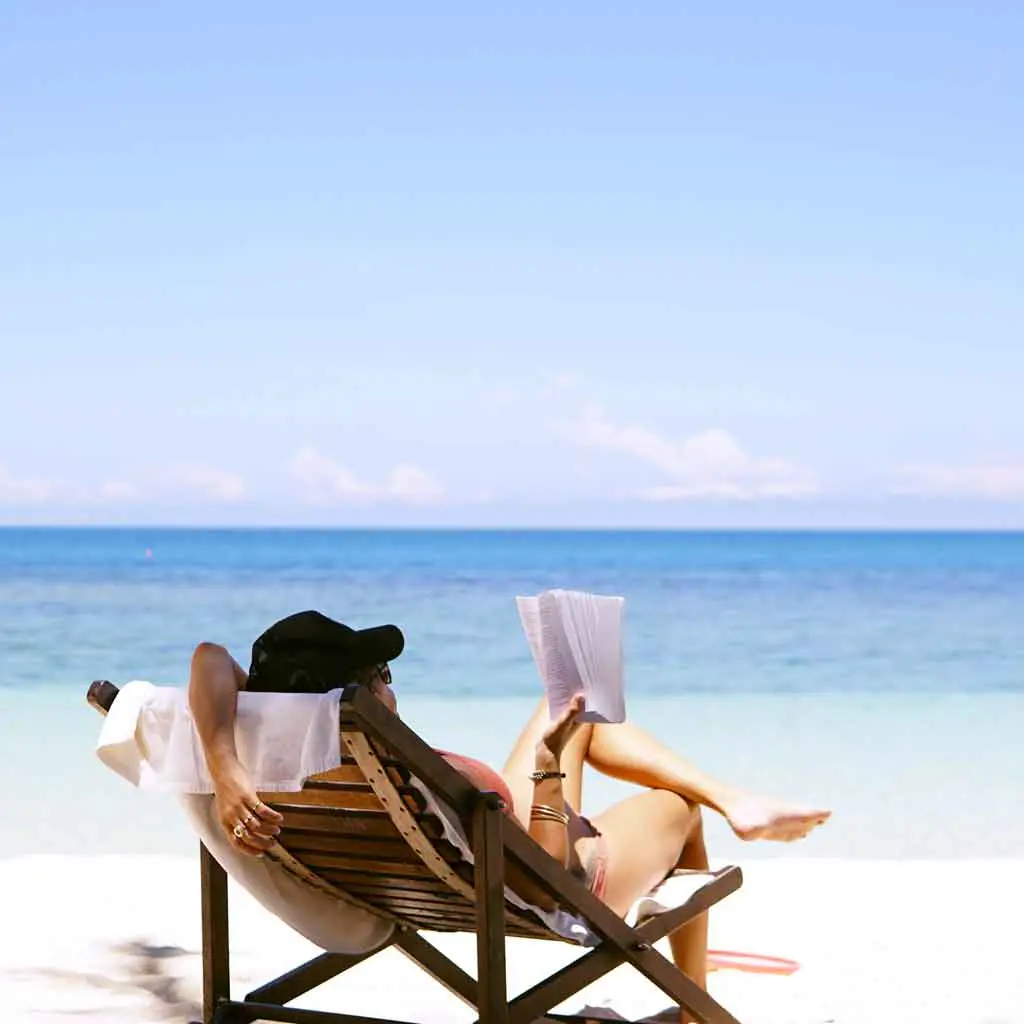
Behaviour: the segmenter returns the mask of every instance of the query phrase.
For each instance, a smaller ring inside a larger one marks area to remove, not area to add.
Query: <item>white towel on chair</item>
[[[394,927],[390,921],[304,884],[270,858],[252,858],[236,851],[213,816],[213,786],[183,690],[138,681],[125,684],[104,720],[97,747],[98,758],[136,787],[176,794],[196,834],[229,875],[269,911],[325,951],[355,954],[374,949],[387,939]],[[283,792],[300,790],[306,778],[340,764],[338,713],[340,692],[292,695],[240,692],[235,742],[257,790]]]
[[[104,721],[97,747],[97,756],[113,770],[140,788],[177,793],[212,793],[214,789],[183,688],[157,687],[141,680],[127,683],[120,691]],[[338,713],[341,689],[322,694],[287,694],[240,691],[235,734],[239,756],[258,791],[295,792],[312,775],[337,767],[341,759]]]

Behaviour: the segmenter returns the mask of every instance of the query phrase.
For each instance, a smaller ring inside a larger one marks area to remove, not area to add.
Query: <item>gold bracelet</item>
[[[533,804],[530,809],[530,820],[549,820],[558,822],[563,825],[567,825],[569,821],[569,815],[563,811],[560,811],[555,808],[545,804]]]

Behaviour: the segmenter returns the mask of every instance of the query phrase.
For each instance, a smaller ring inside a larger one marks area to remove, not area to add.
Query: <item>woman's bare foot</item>
[[[723,808],[723,813],[736,835],[742,840],[751,841],[760,839],[789,842],[803,838],[815,828],[827,821],[832,811],[787,804],[751,796],[743,796],[727,807]]]

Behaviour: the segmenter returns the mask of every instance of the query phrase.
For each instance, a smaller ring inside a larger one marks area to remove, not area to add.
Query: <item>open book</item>
[[[551,717],[557,717],[576,693],[584,693],[586,705],[581,721],[615,723],[625,721],[622,642],[623,598],[557,589],[516,599],[521,621],[546,692]]]

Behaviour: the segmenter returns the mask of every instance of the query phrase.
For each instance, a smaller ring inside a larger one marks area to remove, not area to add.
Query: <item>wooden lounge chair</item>
[[[517,827],[506,825],[497,794],[479,791],[362,686],[345,688],[340,704],[343,764],[309,780],[298,794],[264,794],[264,799],[285,816],[277,849],[270,855],[307,882],[392,920],[396,927],[384,946],[358,956],[324,953],[234,1001],[229,994],[227,875],[203,845],[200,850],[202,916],[203,1024],[227,1024],[259,1020],[314,1024],[404,1024],[394,1020],[294,1008],[288,1002],[392,945],[477,1011],[481,1024],[526,1024],[537,1021],[583,1021],[587,1018],[553,1015],[549,1011],[622,963],[630,963],[678,1004],[707,1024],[738,1024],[737,1020],[655,948],[654,943],[709,908],[742,884],[740,868],[726,867],[682,905],[631,927]],[[512,865],[566,909],[584,919],[599,942],[581,957],[510,1000],[506,991],[505,940],[506,935],[565,941],[532,912],[505,900],[506,865]],[[420,931],[475,932],[478,970],[474,979],[427,940]],[[444,837],[443,823],[430,811],[421,785],[465,821],[473,853],[472,863]],[[109,682],[95,682],[89,689],[88,701],[105,714],[119,691]]]

